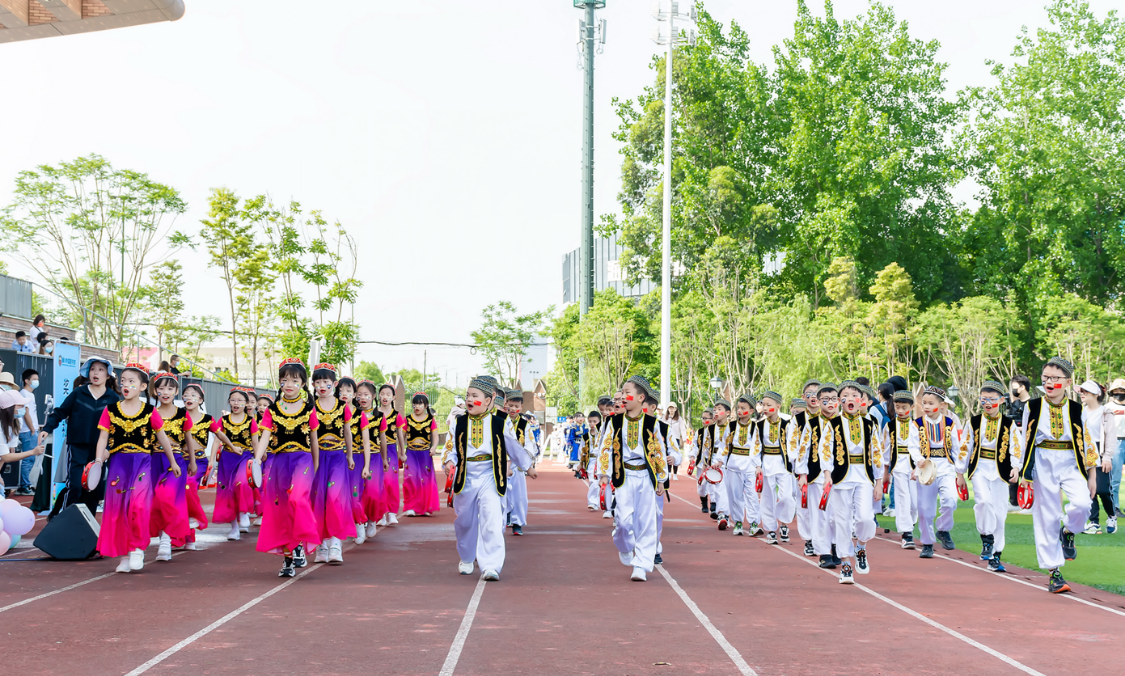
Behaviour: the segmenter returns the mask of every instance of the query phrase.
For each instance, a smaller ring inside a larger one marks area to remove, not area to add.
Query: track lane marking
[[[452,676],[456,667],[477,611],[486,583],[482,576],[477,584],[459,628],[438,676]]]
[[[950,635],[1032,676],[1045,676],[1044,674],[1029,667],[1008,656],[933,620],[859,583],[855,583],[853,586],[925,623]],[[836,578],[836,574],[824,569],[819,568],[818,564],[800,555],[779,546],[767,545],[771,548],[775,549],[795,558],[803,563],[814,566],[817,570]],[[693,504],[678,496],[673,496],[688,504]]]
[[[741,655],[701,610],[665,569],[662,563],[655,566],[679,597],[737,667],[743,676],[758,676],[756,672],[748,665]]]

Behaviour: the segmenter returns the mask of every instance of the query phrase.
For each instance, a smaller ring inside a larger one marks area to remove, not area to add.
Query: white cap
[[[1099,384],[1091,380],[1086,380],[1079,388],[1079,389],[1100,397],[1103,393],[1102,389]]]

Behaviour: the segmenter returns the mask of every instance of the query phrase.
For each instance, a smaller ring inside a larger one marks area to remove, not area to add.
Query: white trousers
[[[517,469],[509,479],[505,497],[507,504],[507,511],[510,516],[510,523],[522,526],[527,525],[528,500],[526,475]]]
[[[954,514],[958,500],[956,488],[955,474],[951,471],[947,473],[939,473],[931,485],[918,484],[917,494],[920,541],[923,545],[933,545],[936,541],[936,531],[951,531],[954,525]],[[898,506],[896,495],[896,514]],[[940,498],[940,509],[937,508]],[[935,528],[935,512],[937,516]]]
[[[741,521],[746,525],[760,521],[759,506],[759,497],[755,487],[755,474],[754,470],[742,471],[726,467],[722,483],[726,488],[727,505],[730,510],[725,512],[734,521]]]
[[[812,540],[815,552],[818,556],[831,554],[833,528],[830,509],[820,511],[819,506],[823,494],[824,486],[820,483],[808,483],[808,508],[805,510],[806,514],[808,539]]]
[[[897,472],[892,474],[895,503],[895,516],[896,530],[900,533],[913,533],[914,527],[918,519],[918,491],[919,485],[917,481],[911,479],[909,472]]]
[[[664,516],[664,507],[667,499],[664,495],[656,496],[657,532],[657,542],[656,553],[662,554],[662,543],[661,541]]]
[[[875,527],[872,498],[874,487],[869,484],[848,483],[850,484],[833,485],[829,498],[829,509],[832,513],[835,534],[834,540],[837,550],[837,556],[841,558],[854,557],[855,547],[851,535],[853,526],[859,543],[864,544],[875,535]]]
[[[1044,569],[1051,569],[1063,566],[1065,562],[1060,539],[1060,520],[1070,533],[1081,533],[1091,510],[1092,501],[1087,481],[1076,465],[1074,453],[1068,450],[1052,450],[1036,448],[1035,464],[1033,472],[1034,488],[1034,500],[1032,512],[1036,550],[1039,566]],[[1064,512],[1062,504],[1062,492],[1070,501]]]
[[[620,553],[632,553],[630,567],[639,567],[650,573],[653,569],[658,540],[657,531],[658,527],[657,518],[656,495],[647,470],[632,470],[626,469],[624,482],[615,491],[616,501],[615,516],[616,530],[613,537],[614,543]]]
[[[589,508],[596,510],[600,509],[600,481],[596,474],[597,470],[597,465],[596,461],[592,460],[588,463],[587,470],[588,481],[587,502]]]
[[[779,522],[788,524],[793,521],[796,505],[794,498],[793,485],[795,481],[794,477],[788,472],[764,476],[763,487],[760,500],[761,527],[767,532],[777,531]]]
[[[477,561],[482,571],[488,570],[501,571],[505,559],[504,520],[502,498],[497,492],[490,462],[470,462],[468,466],[465,484],[461,492],[454,495],[455,522],[454,526],[459,556],[463,562]]]
[[[983,470],[978,469],[972,481],[973,485],[975,506],[974,510],[977,529],[980,534],[994,536],[994,552],[1002,552],[1005,545],[1005,525],[1008,512],[1009,496],[1008,482],[998,477],[986,477]]]

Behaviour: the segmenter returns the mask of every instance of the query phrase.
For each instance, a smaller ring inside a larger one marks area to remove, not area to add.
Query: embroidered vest
[[[780,418],[775,426],[768,423],[768,418],[764,417],[755,423],[762,450],[758,454],[760,463],[764,463],[764,456],[775,449],[779,451],[787,471],[792,473],[792,465],[786,451],[787,422]],[[778,435],[772,439],[768,438],[767,427]]]
[[[654,490],[657,482],[657,476],[665,471],[665,464],[655,432],[657,420],[654,416],[644,413],[640,419],[639,439],[643,450],[643,460]],[[609,463],[612,469],[612,482],[615,488],[619,488],[624,484],[625,476],[622,443],[622,437],[625,428],[626,418],[623,413],[610,417],[610,426],[606,433],[610,452]]]
[[[255,418],[245,413],[243,421],[239,423],[235,423],[232,418],[233,414],[228,414],[222,417],[222,427],[225,435],[240,455],[243,452],[253,450],[253,439],[251,428]],[[273,445],[273,440],[271,437],[271,448]]]
[[[118,401],[107,408],[111,424],[108,434],[107,448],[110,454],[117,453],[153,453],[157,447],[155,432],[152,428],[150,421],[155,409],[151,404],[145,402],[135,416],[131,417],[124,414],[121,409],[122,401]]]
[[[279,402],[272,403],[269,408],[274,428],[271,432],[269,446],[275,453],[304,452],[311,453],[310,434],[311,436],[310,422],[313,409],[313,404],[306,399],[298,412],[291,416],[281,411]],[[247,418],[247,435],[249,428]]]
[[[970,419],[970,426],[974,441],[974,448],[968,464],[967,477],[972,478],[981,460],[995,462],[999,476],[1005,481],[1009,479],[1012,467],[1011,446],[1013,431],[1014,419],[1000,415],[996,421],[998,426],[995,449],[982,449],[987,420],[983,414],[977,414]],[[968,451],[963,443],[963,453]]]
[[[910,426],[916,424],[909,419],[903,420],[896,417],[891,420],[889,425],[890,429],[890,465],[889,465],[891,472],[896,467],[898,459],[898,454],[900,449],[899,444],[902,443],[902,451],[908,455],[910,468],[913,470],[915,465],[913,458],[909,456],[909,451],[906,445],[909,438]],[[901,438],[900,433],[902,428],[906,429],[907,436],[906,440]]]
[[[492,452],[491,461],[496,489],[500,496],[505,496],[507,487],[507,455],[503,439],[506,414],[497,412],[485,414],[491,418],[491,432]],[[455,471],[454,488],[454,493],[460,493],[464,486],[467,474],[467,467],[469,427],[470,415],[466,414],[456,418],[453,442],[458,454],[459,461]]]
[[[810,430],[809,443],[806,451],[807,455],[807,481],[811,482],[819,478],[821,471],[821,459],[819,453],[819,444],[823,434],[823,428],[827,421],[822,415],[808,415],[808,422]]]
[[[191,433],[196,443],[196,459],[207,457],[208,438],[213,417],[208,414],[202,414],[198,421],[193,419],[193,424],[191,429]]]
[[[385,434],[386,441],[388,448],[393,446],[397,448],[397,422],[399,415],[397,410],[392,409],[391,413],[384,416],[387,422],[387,427]]]
[[[174,453],[187,458],[186,439],[189,433],[183,430],[185,419],[187,416],[186,408],[178,407],[176,413],[170,418],[164,421],[163,430],[169,440],[172,449]]]
[[[363,411],[362,413],[367,415],[367,424],[363,429],[368,430],[371,452],[372,455],[378,455],[382,453],[383,449],[379,441],[379,430],[383,415],[376,407],[369,411]]]
[[[334,405],[331,410],[325,411],[318,402],[315,403],[318,422],[317,434],[319,451],[345,451],[345,422],[344,417],[346,406],[338,400],[334,400]]]
[[[953,452],[953,437],[956,433],[952,418],[942,417],[940,421],[942,428],[941,434],[943,439],[944,457],[951,465],[954,461]],[[921,417],[914,420],[918,428],[921,455],[925,458],[930,458],[934,450],[931,446],[931,442],[928,425],[931,425],[925,417]],[[934,456],[939,458],[942,456]]]
[[[1045,398],[1030,399],[1026,404],[1029,412],[1028,422],[1024,431],[1025,437],[1020,477],[1030,482],[1033,478],[1033,473],[1035,458],[1034,452],[1039,422],[1044,406]],[[1082,407],[1080,403],[1066,400],[1063,405],[1068,406],[1069,420],[1071,427],[1071,442],[1061,442],[1069,444],[1075,456],[1076,465],[1083,475],[1088,478],[1085,459],[1085,448],[1081,440],[1085,440],[1086,434],[1081,421]]]
[[[432,433],[431,427],[434,418],[428,414],[423,421],[415,421],[412,416],[406,416],[406,443],[407,449],[417,451],[429,451],[431,447]]]
[[[845,434],[842,416],[838,416],[828,421],[834,434],[834,462],[831,474],[831,480],[835,484],[844,480],[847,475],[851,465],[850,447],[844,442]],[[865,472],[869,480],[874,484],[874,465],[882,461],[872,449],[872,436],[875,425],[870,419],[864,417],[850,420],[850,426],[859,423],[862,435],[863,461]]]

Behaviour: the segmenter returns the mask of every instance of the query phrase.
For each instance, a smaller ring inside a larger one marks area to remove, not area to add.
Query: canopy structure
[[[167,21],[176,21],[185,14],[184,0],[0,0],[0,44],[4,43],[85,33]]]

